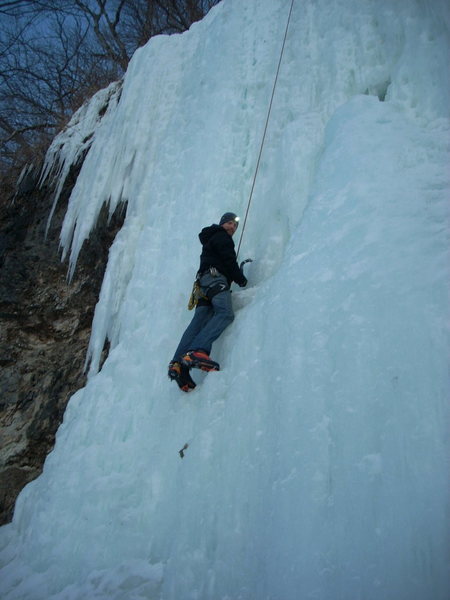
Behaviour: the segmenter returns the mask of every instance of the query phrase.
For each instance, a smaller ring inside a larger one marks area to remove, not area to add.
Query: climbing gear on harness
[[[204,294],[199,282],[198,277],[194,282],[191,294],[188,303],[188,310],[193,310],[197,305],[200,299],[209,300],[207,296]]]
[[[198,275],[199,279],[208,273],[213,277],[217,277],[221,275],[221,274],[217,269],[216,267],[212,266],[202,273]]]
[[[252,184],[246,211],[241,231],[241,234],[236,255],[238,256],[249,212],[256,180],[259,168],[261,158],[266,136],[269,121],[274,97],[282,60],[292,12],[293,8],[294,0],[292,0],[285,30],[281,51],[277,68],[270,101],[266,120],[260,147],[256,166]]]

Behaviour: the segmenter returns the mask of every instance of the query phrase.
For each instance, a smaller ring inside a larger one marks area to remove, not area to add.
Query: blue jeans
[[[209,355],[211,351],[212,344],[221,334],[225,329],[234,319],[234,313],[232,308],[231,293],[229,289],[214,295],[209,305],[203,306],[197,306],[193,318],[185,331],[175,352],[173,360],[178,360],[187,352],[191,350],[203,350]],[[200,280],[201,287],[205,289],[209,281],[214,282],[209,274]]]

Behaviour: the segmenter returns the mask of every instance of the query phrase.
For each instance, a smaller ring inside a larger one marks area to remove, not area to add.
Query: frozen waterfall
[[[285,0],[225,0],[183,35],[155,37],[132,58],[119,95],[113,86],[108,111],[97,118],[105,93],[95,97],[57,139],[61,177],[89,130],[93,140],[69,203],[61,240],[72,269],[105,201],[111,209],[127,201],[126,220],[113,245],[95,315],[89,351],[90,377],[87,386],[73,395],[42,475],[26,487],[18,499],[13,523],[0,529],[3,600],[445,600],[449,597],[448,439],[450,386],[448,376],[449,197],[450,9],[445,0],[295,0],[269,126],[241,252],[255,261],[248,269],[249,287],[232,291],[237,318],[213,348],[212,357],[222,363],[220,373],[194,375],[200,385],[187,396],[166,378],[167,364],[190,317],[186,306],[201,249],[196,234],[226,211],[245,213],[290,3]],[[112,342],[109,357],[98,373],[100,356],[106,337]],[[177,452],[185,443],[190,444],[182,460]]]

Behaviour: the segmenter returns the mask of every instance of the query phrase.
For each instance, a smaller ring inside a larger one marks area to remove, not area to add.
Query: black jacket
[[[233,281],[242,286],[246,284],[247,280],[240,270],[237,261],[234,242],[231,236],[227,233],[223,227],[216,224],[203,228],[199,235],[203,248],[200,258],[200,263],[199,272],[203,273],[210,267],[214,267],[227,278],[229,286]]]

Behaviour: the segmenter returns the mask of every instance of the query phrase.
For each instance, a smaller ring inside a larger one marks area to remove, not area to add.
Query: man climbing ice
[[[227,212],[221,218],[219,223],[203,228],[199,235],[202,248],[196,282],[197,288],[196,309],[192,320],[182,337],[172,360],[169,364],[168,375],[171,380],[175,380],[180,388],[186,392],[191,391],[196,385],[189,373],[190,368],[198,368],[205,371],[219,371],[219,364],[210,358],[212,344],[234,319],[231,297],[230,286],[233,281],[241,287],[245,287],[248,281],[239,267],[232,237],[238,228],[239,218],[233,212]]]

